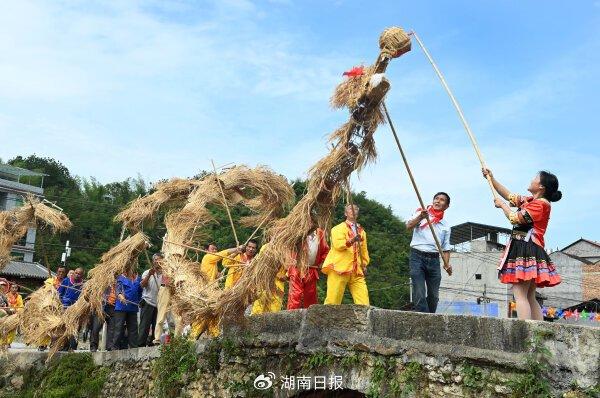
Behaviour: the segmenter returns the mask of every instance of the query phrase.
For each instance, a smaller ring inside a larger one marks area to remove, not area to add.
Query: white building
[[[497,267],[506,244],[511,233],[510,229],[470,222],[451,227],[451,243],[454,247],[454,251],[451,255],[451,263],[453,270],[453,275],[449,276],[443,271],[440,289],[440,299],[437,312],[442,313],[476,315],[500,317],[508,317],[509,305],[512,295],[509,285],[501,284],[498,280],[498,274]]]
[[[10,210],[23,204],[24,196],[28,194],[32,194],[40,197],[43,196],[43,179],[45,174],[32,171],[0,163],[0,211]],[[36,229],[33,227],[28,229],[27,235],[13,246],[11,253],[13,260],[4,269],[0,271],[0,275],[11,280],[16,278],[32,280],[31,282],[45,279],[48,275],[46,268],[34,261],[35,244],[36,236]]]

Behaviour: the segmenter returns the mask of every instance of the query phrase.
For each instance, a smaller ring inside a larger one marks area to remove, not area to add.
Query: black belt
[[[424,257],[435,258],[439,257],[439,253],[437,252],[424,252],[413,248],[410,250],[412,250],[418,254],[419,255]]]

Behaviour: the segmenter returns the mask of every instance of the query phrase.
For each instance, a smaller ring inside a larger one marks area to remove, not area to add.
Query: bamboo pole
[[[220,190],[225,208],[228,216],[233,233],[236,242],[236,246],[239,247],[240,246],[236,231],[234,225],[233,221],[226,198],[221,182],[218,177],[217,170],[215,164],[213,160],[211,160],[211,161],[213,168],[215,177]]]
[[[249,242],[255,235],[258,231],[270,217],[274,210],[271,210],[265,217],[252,233],[249,238],[245,241],[244,246],[246,246]]]
[[[440,242],[431,222],[423,200],[418,188],[407,159],[404,152],[387,109],[385,102],[382,102],[383,108],[388,122],[401,155],[403,161],[409,177],[416,194],[421,207],[426,213],[426,220],[435,242],[438,251],[444,263],[444,268],[450,276],[452,273],[452,269],[443,253],[443,251]]]
[[[414,36],[417,42],[425,54],[437,75],[441,83],[451,100],[468,135],[481,165],[482,169],[487,168],[481,152],[475,138],[458,102],[447,84],[445,79],[437,65],[431,56],[416,32],[413,31],[408,34]],[[493,195],[494,199],[498,199],[498,194],[489,175],[486,176]]]
[[[226,259],[234,261],[239,264],[246,264],[241,262],[233,260],[229,257],[220,255],[217,253],[210,252],[206,250],[188,245],[185,244],[172,242],[165,239],[163,239],[164,242],[170,244],[186,248],[193,251],[214,255],[223,259]]]

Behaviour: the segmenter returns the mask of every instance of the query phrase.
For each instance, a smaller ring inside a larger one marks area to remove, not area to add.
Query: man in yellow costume
[[[218,263],[226,257],[236,252],[237,250],[236,248],[232,249],[227,249],[219,252],[216,244],[212,243],[206,246],[206,251],[210,253],[208,253],[203,256],[201,263],[201,271],[205,273],[208,277],[210,282],[215,281],[218,277],[219,272],[218,269]]]
[[[369,305],[369,299],[365,275],[365,270],[370,261],[367,246],[367,239],[366,232],[357,222],[360,208],[356,205],[347,205],[344,213],[346,220],[332,228],[331,235],[331,248],[322,266],[322,272],[327,275],[327,294],[324,304],[329,304],[340,305],[347,285],[355,304]]]
[[[219,252],[216,244],[212,243],[206,246],[207,252],[202,259],[201,264],[201,271],[207,275],[209,279],[209,284],[215,281],[219,278],[218,264],[221,260],[230,262],[233,264],[235,260],[227,258],[238,254],[238,248],[227,249]],[[220,333],[217,323],[208,323],[208,326],[204,320],[197,322],[192,322],[191,329],[190,338],[195,341],[203,331],[207,330],[208,334],[212,337],[217,337]]]
[[[230,288],[236,284],[242,273],[242,268],[250,263],[258,251],[258,243],[254,240],[250,240],[246,245],[239,246],[238,248],[228,249],[228,258],[223,260],[223,267],[228,268],[225,284],[225,289]]]
[[[287,279],[286,267],[281,266],[276,275],[275,284],[277,291],[273,293],[271,298],[267,300],[267,293],[262,291],[259,295],[259,298],[255,300],[252,306],[251,315],[253,315],[271,312],[277,312],[281,310],[283,302],[283,298],[285,286],[285,282]],[[261,251],[267,247],[270,243],[267,243],[261,247]]]
[[[48,278],[44,281],[44,285],[49,286],[53,286],[56,290],[60,286],[63,280],[66,276],[66,269],[64,266],[60,266],[57,268],[56,275],[53,277]]]

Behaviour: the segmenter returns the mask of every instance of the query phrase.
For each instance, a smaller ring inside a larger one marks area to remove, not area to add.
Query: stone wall
[[[341,391],[348,396],[407,396],[511,396],[515,381],[522,375],[531,374],[531,360],[543,361],[548,367],[543,376],[555,394],[575,394],[592,396],[590,391],[600,383],[600,329],[587,327],[518,320],[423,314],[354,306],[337,307],[317,305],[308,310],[288,311],[246,318],[241,325],[227,325],[220,339],[198,341],[196,345],[197,369],[184,375],[178,395],[196,397],[270,396],[279,397],[303,396],[309,390],[325,396],[342,396]],[[142,348],[133,350],[93,354],[96,364],[108,368],[108,374],[101,397],[154,397],[157,373],[151,370],[160,353],[157,348]],[[15,378],[33,368],[42,366],[46,354],[31,351],[26,353],[9,353],[9,366],[3,366],[0,387],[5,392],[19,390]],[[535,340],[550,353],[546,360],[533,357],[527,342]],[[260,374],[264,383],[271,379],[272,386],[264,390],[255,389],[254,382]],[[570,392],[577,384],[580,392]],[[293,375],[295,388],[290,388]]]

